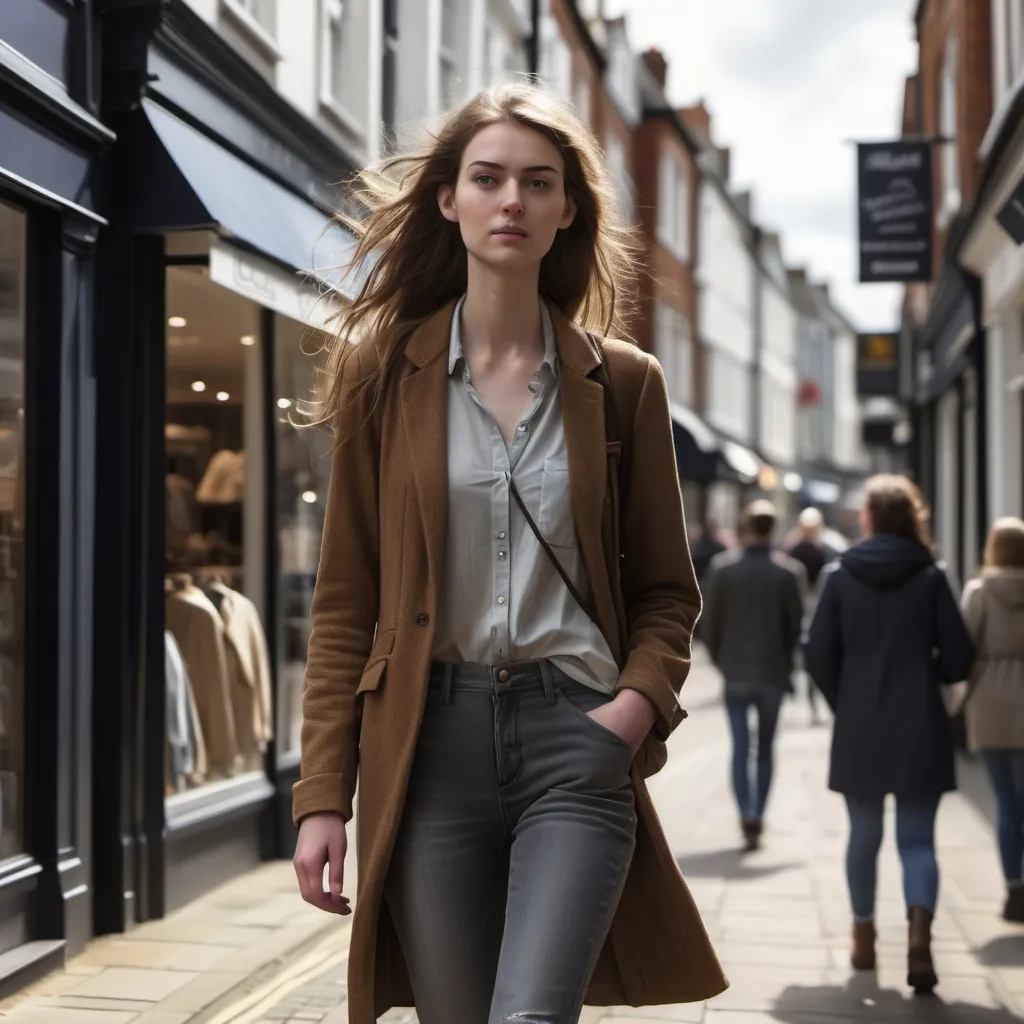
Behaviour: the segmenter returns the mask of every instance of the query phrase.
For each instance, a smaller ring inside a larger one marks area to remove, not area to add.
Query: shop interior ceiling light
[[[290,408],[292,404],[291,400],[284,398],[279,398],[277,402],[278,408],[282,409],[282,410]]]
[[[187,326],[187,319],[181,316],[171,316],[168,320],[168,325],[173,328],[181,328]]]
[[[310,490],[306,490],[308,491],[303,492],[301,496],[304,502],[312,504],[316,502],[317,496],[315,492]]]
[[[224,391],[221,391],[217,393],[216,397],[218,401],[225,402],[229,400],[230,396],[228,392]]]
[[[240,341],[243,346],[251,346],[255,345],[255,338],[252,334],[247,334],[240,337]]]
[[[191,388],[194,392],[200,393],[206,391],[206,383],[200,380],[192,381]]]

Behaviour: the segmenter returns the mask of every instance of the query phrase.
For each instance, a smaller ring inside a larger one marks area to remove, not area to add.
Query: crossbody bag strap
[[[553,550],[544,537],[528,509],[511,475],[508,473],[508,481],[512,495],[531,530],[551,563],[558,573],[569,592],[578,605],[600,631],[600,624],[567,574]]]

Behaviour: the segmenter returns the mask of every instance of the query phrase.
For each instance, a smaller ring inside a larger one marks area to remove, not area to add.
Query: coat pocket
[[[393,646],[396,631],[392,629],[377,634],[369,657],[363,671],[356,691],[357,695],[378,689],[383,679]]]

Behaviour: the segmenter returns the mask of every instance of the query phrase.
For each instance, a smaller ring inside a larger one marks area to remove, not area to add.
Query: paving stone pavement
[[[806,703],[787,701],[777,745],[777,769],[763,850],[742,856],[728,782],[728,737],[717,675],[700,663],[684,690],[691,716],[673,735],[670,762],[650,784],[666,831],[733,985],[708,1005],[635,1008],[585,1008],[581,1024],[861,1024],[868,1021],[931,1024],[1007,1024],[1024,1019],[1024,929],[1000,922],[1001,885],[993,837],[987,823],[969,802],[956,794],[944,799],[938,822],[942,886],[934,950],[941,983],[934,998],[912,998],[905,986],[905,920],[890,818],[879,874],[879,967],[877,973],[857,975],[848,968],[849,913],[843,868],[846,821],[842,799],[825,789],[829,730],[809,725]],[[161,922],[144,926],[127,936],[99,940],[65,969],[0,1007],[3,1024],[349,1024],[344,998],[349,922],[327,920],[298,901],[288,863],[265,866]],[[392,1024],[416,1024],[412,1010],[395,1009],[381,1019]]]

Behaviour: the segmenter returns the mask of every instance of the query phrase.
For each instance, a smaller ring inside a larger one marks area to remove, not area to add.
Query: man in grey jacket
[[[705,584],[701,634],[711,657],[725,678],[725,701],[733,738],[732,779],[747,849],[757,849],[773,771],[773,742],[783,695],[791,689],[795,654],[800,640],[806,586],[803,566],[772,548],[771,542],[777,523],[777,512],[769,501],[756,501],[743,512],[740,524],[741,547],[713,558]],[[749,721],[751,710],[757,718],[757,757],[751,772]]]

